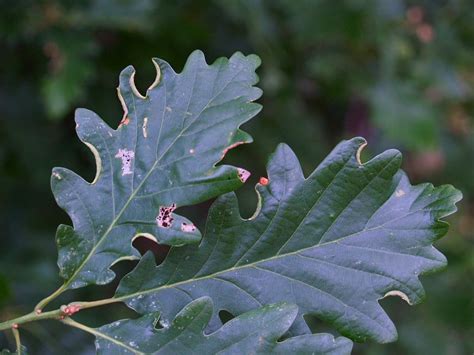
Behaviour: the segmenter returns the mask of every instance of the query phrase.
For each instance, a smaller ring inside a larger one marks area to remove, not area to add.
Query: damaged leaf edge
[[[260,58],[256,54],[245,55],[238,51],[234,53],[231,57],[219,57],[213,63],[208,64],[202,51],[196,50],[189,55],[187,60],[197,53],[202,56],[207,66],[213,66],[220,60],[229,63],[233,56],[239,55],[252,60],[255,79],[250,83],[250,87],[257,89],[258,95],[247,102],[253,102],[256,108],[250,118],[246,122],[256,116],[262,110],[262,105],[254,102],[260,98],[263,93],[261,89],[255,86],[259,82],[259,78],[255,71],[260,66],[261,62]],[[167,62],[158,58],[152,58],[152,62],[155,67],[156,71],[155,79],[147,90],[147,96],[142,96],[135,86],[134,78],[136,71],[132,64],[122,70],[121,75],[124,71],[133,70],[128,81],[134,95],[141,99],[148,99],[148,93],[159,85],[162,78],[160,64],[160,62],[169,65]],[[102,171],[102,161],[99,153],[97,149],[94,145],[87,141],[78,134],[78,138],[91,150],[95,159],[96,169],[96,173],[92,182],[89,182],[82,177],[71,171],[70,172],[74,174],[85,183],[91,185],[95,184],[100,179]],[[104,122],[107,128],[116,133],[124,124],[127,125],[128,115],[128,109],[125,101],[121,93],[120,85],[116,88],[118,98],[124,111],[122,120],[117,129],[113,129]],[[240,130],[240,126],[245,123],[244,121],[241,125],[237,126],[233,137],[235,138],[240,134],[244,138],[236,144],[231,142],[229,147],[225,148],[225,153],[229,150],[239,145],[253,142],[252,136],[244,131]],[[236,177],[243,185],[251,174],[243,168],[234,167],[236,172]],[[140,258],[138,256],[130,255],[119,258],[112,263],[110,267],[123,260],[135,260]],[[63,284],[60,288],[61,290],[69,288],[76,273],[69,279],[65,279]],[[60,180],[63,178],[57,170],[62,168],[54,168],[51,177]],[[225,156],[224,154],[212,165],[211,169],[216,168]],[[78,107],[75,111],[76,120],[80,110],[90,110]],[[186,64],[180,73],[176,73],[170,64],[170,69],[178,75],[186,69]],[[81,269],[90,256],[89,254],[77,271]],[[76,121],[76,131],[80,124]],[[150,234],[154,239],[159,240],[156,236]],[[91,111],[95,115],[102,119],[95,112]],[[138,236],[133,236],[132,241]],[[177,209],[184,206],[176,206]],[[174,246],[179,246],[183,244],[178,244]],[[102,243],[99,240],[98,244]]]

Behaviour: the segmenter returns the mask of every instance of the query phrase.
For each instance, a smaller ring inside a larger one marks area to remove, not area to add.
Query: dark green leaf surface
[[[135,353],[158,354],[307,354],[349,354],[352,347],[351,341],[342,337],[336,339],[330,334],[306,335],[290,338],[278,343],[279,338],[288,330],[297,315],[298,307],[284,303],[268,305],[246,313],[230,321],[211,334],[205,334],[204,330],[212,316],[213,310],[212,302],[207,296],[189,303],[176,317],[173,322],[162,329],[155,329],[159,313],[152,313],[135,320],[123,320],[95,329],[93,333],[96,337],[96,347],[98,354],[131,354]]]
[[[202,244],[172,249],[164,263],[157,267],[151,254],[145,255],[134,271],[124,277],[115,296],[140,313],[161,311],[162,319],[169,320],[187,303],[202,296],[211,296],[217,311],[224,309],[237,315],[267,304],[285,301],[299,305],[299,314],[291,330],[292,334],[306,334],[308,330],[302,316],[311,313],[334,326],[340,333],[358,341],[371,339],[381,343],[396,340],[396,328],[377,301],[389,295],[398,295],[413,305],[423,299],[424,291],[417,276],[443,267],[446,263],[444,256],[432,247],[432,243],[447,232],[448,224],[438,219],[455,212],[455,203],[461,199],[461,193],[451,186],[434,187],[429,184],[412,186],[400,168],[401,156],[398,151],[388,150],[362,165],[358,158],[365,142],[362,138],[356,138],[339,144],[311,175],[305,179],[297,159],[287,146],[280,145],[268,164],[269,182],[268,186],[256,185],[260,200],[259,207],[252,218],[245,220],[240,217],[236,196],[232,193],[220,197],[211,208]],[[209,329],[215,329],[221,324],[215,311]]]
[[[176,74],[167,62],[153,58],[157,71],[157,78],[143,97],[134,86],[134,69],[130,66],[121,72],[118,94],[124,110],[124,116],[118,130],[113,130],[94,113],[83,108],[76,111],[76,128],[79,138],[93,151],[97,164],[97,176],[91,184],[65,168],[54,168],[52,175],[52,189],[58,204],[69,213],[74,227],[61,225],[57,232],[60,274],[66,281],[66,288],[75,288],[90,284],[104,284],[110,282],[115,274],[108,268],[119,260],[138,258],[140,254],[130,245],[135,236],[142,235],[168,245],[180,245],[199,241],[201,235],[191,222],[173,212],[175,208],[196,203],[235,189],[247,178],[247,171],[229,166],[215,166],[230,148],[251,141],[251,136],[237,128],[258,113],[260,105],[251,102],[261,96],[261,90],[252,86],[258,81],[255,70],[260,63],[259,57],[237,53],[229,59],[221,58],[208,66],[201,51],[195,51],[189,58],[182,73]]]

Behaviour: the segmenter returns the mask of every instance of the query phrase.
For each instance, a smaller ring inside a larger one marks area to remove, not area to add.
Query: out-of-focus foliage
[[[473,231],[474,197],[474,5],[470,0],[401,1],[256,0],[200,1],[103,0],[75,1],[4,1],[0,2],[0,45],[2,49],[0,73],[0,219],[2,228],[0,270],[0,318],[31,310],[35,302],[56,287],[54,232],[57,224],[69,222],[67,216],[56,207],[48,185],[51,166],[66,164],[92,181],[92,155],[74,139],[73,109],[84,106],[97,112],[114,128],[122,116],[114,88],[118,72],[129,63],[137,67],[137,84],[142,90],[150,84],[141,78],[154,78],[154,65],[144,59],[160,56],[179,69],[191,51],[198,48],[206,52],[210,61],[221,55],[229,56],[237,50],[260,55],[263,63],[260,72],[264,109],[258,118],[244,127],[256,138],[251,147],[239,148],[239,154],[230,154],[225,161],[242,167],[242,162],[252,161],[245,167],[255,175],[238,193],[244,215],[250,215],[257,204],[253,184],[264,171],[265,158],[283,140],[293,146],[307,172],[341,139],[356,135],[365,136],[369,142],[368,155],[396,146],[405,154],[404,168],[414,179],[455,184],[465,196],[450,233],[438,246],[447,255],[450,264],[446,272],[424,280],[429,296],[426,302],[418,307],[416,319],[399,300],[384,301],[398,326],[401,341],[383,347],[367,344],[355,347],[355,352],[374,354],[465,354],[474,351],[472,284],[474,273]],[[37,339],[57,331],[54,323],[29,325],[25,339],[33,353],[58,353],[57,343],[78,354],[82,335],[69,331],[48,338],[50,343],[41,348]],[[82,315],[98,326],[109,321],[107,312]],[[187,216],[194,220],[206,216],[205,205],[198,209],[190,209]],[[0,335],[0,345],[13,341]],[[87,298],[90,290],[84,289],[81,298]],[[117,273],[128,265],[115,266]],[[311,319],[317,331],[319,320]]]

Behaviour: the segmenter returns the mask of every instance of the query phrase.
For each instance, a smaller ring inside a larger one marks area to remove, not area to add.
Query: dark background
[[[84,107],[94,110],[114,128],[123,114],[115,92],[120,70],[132,63],[137,70],[137,87],[143,91],[154,79],[155,74],[150,59],[155,56],[165,59],[179,72],[191,50],[202,49],[210,63],[220,56],[229,56],[236,51],[259,54],[263,62],[259,72],[264,95],[260,101],[264,106],[262,113],[243,128],[254,136],[256,143],[235,149],[225,160],[254,172],[251,180],[238,192],[243,216],[250,216],[257,205],[253,186],[264,173],[266,159],[279,142],[286,142],[295,150],[308,174],[340,139],[361,135],[369,139],[366,158],[389,148],[397,148],[404,153],[404,168],[414,182],[450,183],[462,190],[464,197],[455,216],[450,217],[451,231],[436,245],[449,258],[449,266],[443,273],[423,277],[428,297],[423,304],[411,308],[396,297],[381,301],[399,329],[399,341],[388,345],[366,344],[354,346],[357,354],[472,354],[474,347],[473,317],[474,141],[474,1],[430,1],[329,1],[273,0],[181,1],[111,0],[83,1],[0,1],[0,297],[0,320],[31,311],[37,301],[51,292],[60,284],[55,261],[54,235],[57,224],[69,222],[67,215],[55,205],[48,185],[52,166],[67,166],[91,181],[95,173],[92,156],[74,135],[73,108]],[[90,353],[93,349],[92,338],[50,321],[28,325],[22,336],[33,354]],[[131,314],[123,306],[78,314],[80,320],[96,325]],[[114,285],[104,287],[88,287],[66,295],[56,303],[103,297],[112,293]],[[209,202],[185,211],[203,224]],[[0,334],[0,347],[14,347],[9,333]],[[133,264],[121,263],[114,268],[120,273],[128,270]],[[316,330],[331,331],[330,326],[315,324]]]

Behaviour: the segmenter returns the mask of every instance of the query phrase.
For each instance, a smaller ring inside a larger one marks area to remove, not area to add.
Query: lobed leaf
[[[432,246],[433,242],[446,233],[448,225],[439,219],[455,212],[455,203],[461,199],[461,193],[451,186],[434,187],[428,183],[413,187],[400,169],[401,155],[397,150],[389,150],[362,164],[359,159],[360,151],[366,143],[362,138],[356,138],[339,144],[308,178],[304,178],[299,162],[288,146],[280,145],[268,163],[269,184],[265,186],[258,184],[259,206],[254,216],[247,220],[241,219],[235,194],[231,193],[221,196],[211,207],[202,244],[172,249],[163,263],[156,267],[152,253],[145,255],[135,269],[122,280],[114,297],[140,313],[161,312],[162,321],[167,322],[187,303],[204,296],[212,297],[215,307],[209,330],[216,330],[220,325],[218,311],[224,309],[237,315],[270,303],[289,302],[297,305],[300,311],[291,329],[292,334],[307,334],[309,330],[303,318],[304,314],[312,314],[334,326],[340,333],[358,341],[370,339],[383,343],[396,340],[396,329],[378,301],[386,296],[398,295],[411,304],[419,303],[425,295],[418,276],[439,269],[446,264],[445,257]]]
[[[204,297],[193,301],[181,310],[171,324],[161,329],[155,328],[158,318],[158,313],[148,314],[138,319],[130,320],[122,320],[96,329],[92,332],[96,337],[96,349],[98,354],[207,354],[327,354],[349,354],[352,347],[351,341],[341,337],[336,339],[330,334],[306,335],[290,338],[281,342],[277,341],[289,328],[297,315],[298,311],[296,306],[283,303],[265,306],[241,315],[233,319],[211,334],[205,334],[204,331],[213,313],[213,307],[211,299]]]
[[[52,189],[57,202],[70,216],[74,226],[60,225],[57,231],[60,275],[65,279],[65,288],[76,288],[91,284],[106,284],[115,277],[109,266],[123,259],[136,259],[141,255],[132,246],[132,239],[141,235],[163,244],[176,245],[199,242],[201,234],[190,221],[174,213],[176,208],[197,203],[238,188],[249,175],[242,169],[225,165],[215,166],[224,156],[229,148],[252,141],[251,137],[237,127],[256,115],[262,107],[252,102],[261,96],[261,90],[253,86],[258,80],[254,70],[261,64],[259,58],[253,55],[246,56],[236,52],[230,59],[222,58],[207,66],[202,52],[196,50],[188,59],[182,73],[176,74],[167,62],[154,58],[153,62],[157,70],[157,78],[143,97],[134,86],[134,69],[131,65],[121,72],[118,94],[124,110],[124,116],[118,129],[113,130],[93,112],[83,109],[76,110],[76,129],[79,139],[93,151],[97,165],[97,174],[93,182],[89,183],[71,171],[63,168],[54,168],[51,179]]]

